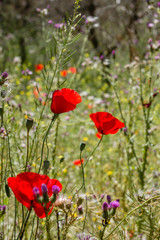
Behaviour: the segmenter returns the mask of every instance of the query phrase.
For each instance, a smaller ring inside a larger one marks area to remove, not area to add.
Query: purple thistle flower
[[[112,207],[114,208],[118,208],[120,205],[119,201],[117,200],[112,202]]]
[[[47,194],[48,192],[47,185],[45,184],[43,182],[41,186],[42,194]]]
[[[53,24],[53,21],[52,20],[48,20],[49,25],[50,24]]]
[[[107,199],[108,203],[111,203],[111,199],[110,195],[107,195]]]
[[[64,28],[62,27],[66,25],[65,23],[58,23],[53,26],[58,29]]]
[[[102,210],[105,211],[107,211],[108,207],[108,203],[106,202],[104,202],[102,206]]]
[[[1,75],[3,79],[6,79],[8,77],[8,73],[7,72],[3,72]]]
[[[160,2],[158,2],[157,5],[160,9]]]
[[[154,24],[152,23],[147,23],[147,27],[149,28],[153,28],[154,26]]]
[[[32,191],[33,191],[34,196],[37,197],[40,193],[39,189],[40,188],[34,187]]]
[[[59,186],[55,185],[54,186],[53,184],[52,189],[53,194],[57,194],[61,191],[60,190]]]

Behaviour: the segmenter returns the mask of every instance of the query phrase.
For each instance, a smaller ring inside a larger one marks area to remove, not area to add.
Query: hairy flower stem
[[[55,130],[55,132],[54,145],[52,155],[53,166],[54,166],[56,154],[56,150],[57,144],[58,133],[60,121],[60,120],[57,116],[57,122]]]
[[[17,240],[19,239],[22,240],[23,238],[23,234],[24,236],[25,229],[27,225],[28,219],[29,221],[30,214],[32,210],[32,206],[30,210],[28,213],[28,215],[27,215],[25,220],[23,224],[22,222],[22,226],[18,236]]]
[[[29,159],[29,130],[27,130],[27,151],[26,158],[25,171],[26,172]]]
[[[56,212],[56,216],[57,228],[57,239],[60,240],[60,234],[59,221],[59,214],[58,210],[54,211]]]
[[[145,177],[145,173],[148,162],[147,161],[149,145],[149,132],[148,132],[150,128],[150,111],[151,107],[150,107],[146,109],[143,103],[144,103],[143,95],[142,82],[142,77],[140,77],[140,95],[141,103],[143,108],[143,112],[145,123],[145,143],[144,147],[143,162],[141,171],[139,171],[139,175],[141,187],[143,190],[145,183],[144,179]],[[150,96],[149,100],[150,104],[152,102],[151,91],[151,78],[150,79],[150,87],[149,92],[150,90]],[[151,69],[151,75],[152,77],[152,67]]]
[[[54,114],[54,115],[49,126],[43,139],[42,147],[41,152],[41,156],[40,165],[38,173],[40,173],[41,167],[42,167],[43,155],[45,142],[48,136],[50,130],[54,123],[57,118],[58,114]]]
[[[101,138],[99,141],[96,146],[95,146],[93,150],[87,159],[86,163],[84,165],[84,169],[88,163],[88,162],[93,155],[96,150],[100,144],[103,138],[103,134]]]
[[[138,172],[142,171],[141,170],[141,168],[138,157],[137,156],[134,146],[134,143],[129,134],[126,134],[127,141],[130,145],[132,150],[132,152],[136,160],[138,168]],[[126,127],[126,121],[123,114],[120,100],[116,89],[114,85],[113,84],[113,89],[117,99],[118,107],[121,115],[121,119],[122,118],[125,125]],[[127,151],[128,167],[129,170],[130,168],[130,160],[129,151]]]
[[[51,240],[52,239],[50,233],[50,226],[49,219],[48,212],[45,208],[46,220],[46,230],[47,236],[47,240]]]
[[[100,240],[103,240],[105,231],[107,225],[104,225],[103,228],[102,232],[100,234]]]
[[[141,204],[130,211],[119,223],[118,225],[117,223],[117,226],[103,239],[105,240],[109,238],[116,230],[131,214],[137,210],[141,208],[147,203],[154,199],[159,199],[160,197],[160,195],[155,195],[157,196],[152,197],[145,201]]]

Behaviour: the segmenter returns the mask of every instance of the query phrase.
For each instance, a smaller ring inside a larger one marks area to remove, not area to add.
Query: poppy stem
[[[95,146],[93,150],[87,159],[86,163],[84,164],[84,168],[85,168],[87,164],[91,157],[91,155],[92,157],[94,153],[100,144],[103,138],[103,134],[101,138],[99,141],[96,146]]]
[[[22,227],[18,236],[17,240],[19,239],[22,240],[23,238],[23,237],[27,223],[29,219],[31,211],[32,211],[32,206],[30,210],[28,213],[28,215],[27,215],[24,223],[22,223]]]
[[[50,229],[49,219],[48,212],[45,206],[46,221],[46,228],[47,236],[47,240],[51,240]]]
[[[25,171],[26,172],[29,158],[29,130],[27,130],[27,151],[26,158]]]
[[[40,173],[41,167],[42,167],[43,155],[45,142],[49,133],[49,132],[51,128],[58,116],[58,114],[54,114],[54,115],[47,130],[45,135],[43,139],[42,147],[41,152],[41,156],[40,165],[38,173]]]
[[[57,228],[57,239],[60,240],[60,234],[59,221],[59,214],[58,210],[56,210],[56,214]]]

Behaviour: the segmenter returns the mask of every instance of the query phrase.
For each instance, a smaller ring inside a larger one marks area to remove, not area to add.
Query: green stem
[[[47,236],[47,240],[51,240],[50,230],[50,226],[49,219],[48,212],[45,208],[46,220],[46,228]]]
[[[27,151],[26,158],[25,171],[26,172],[29,158],[29,131],[27,129]]]
[[[32,206],[28,214],[22,227],[24,228],[22,229],[21,229],[18,237],[17,240],[19,239],[22,240],[23,238],[23,237],[27,223],[29,219],[31,211],[32,211]]]
[[[56,211],[56,215],[57,229],[57,239],[60,240],[60,234],[59,221],[59,213],[57,209]]]
[[[160,198],[160,195],[156,195],[156,196],[150,198],[141,204],[130,211],[119,223],[120,224],[116,224],[118,225],[107,235],[108,236],[104,238],[104,240],[109,238],[121,224],[134,212],[140,208],[142,208],[145,204],[154,199],[159,198]]]
[[[86,163],[84,164],[84,168],[85,168],[87,164],[91,157],[94,153],[100,144],[103,138],[103,134],[101,138],[99,141],[96,146],[95,146],[93,150],[87,159]]]
[[[46,140],[50,130],[58,115],[59,114],[54,114],[54,115],[49,126],[43,139],[42,147],[41,152],[41,156],[40,165],[38,173],[40,173],[40,172],[42,165],[43,158],[44,146]]]

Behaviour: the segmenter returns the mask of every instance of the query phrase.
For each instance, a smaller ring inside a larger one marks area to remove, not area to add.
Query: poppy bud
[[[60,164],[64,161],[64,157],[61,157],[60,160]]]
[[[80,142],[80,151],[83,151],[85,149],[86,143],[82,142],[81,144]]]
[[[44,162],[43,167],[45,170],[46,172],[49,168],[49,161],[47,160],[45,161]]]
[[[5,188],[6,194],[8,198],[11,196],[10,191],[8,184],[5,184]]]
[[[28,118],[26,121],[26,127],[28,132],[29,132],[33,125],[33,121],[34,122],[32,118]]]

